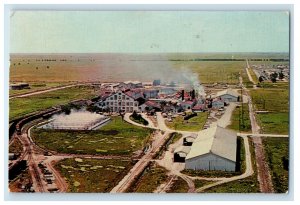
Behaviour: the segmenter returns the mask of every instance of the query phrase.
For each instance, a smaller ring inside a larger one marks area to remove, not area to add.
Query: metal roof
[[[229,95],[236,97],[240,96],[239,95],[237,92],[231,89],[227,89],[222,91],[217,92],[216,97],[220,97],[220,96],[228,94]]]
[[[236,142],[237,136],[235,132],[218,126],[215,126],[208,129],[199,132],[197,137],[193,143],[193,144],[189,153],[185,159],[189,159],[200,156],[205,154],[212,153],[219,156],[235,162],[236,160]]]
[[[176,148],[174,152],[175,153],[182,152],[188,154],[190,152],[191,148],[191,146],[180,146]]]

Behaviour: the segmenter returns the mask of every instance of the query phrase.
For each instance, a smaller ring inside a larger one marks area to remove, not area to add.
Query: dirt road
[[[270,193],[274,192],[271,176],[267,162],[266,162],[264,150],[261,137],[257,136],[256,135],[256,134],[260,134],[260,128],[258,124],[257,123],[254,111],[252,100],[247,89],[243,86],[245,93],[248,97],[249,115],[251,123],[253,139],[253,141],[255,149],[255,155],[257,167],[258,175],[258,180],[260,184],[260,191],[263,193]],[[242,86],[242,80],[240,77],[241,83]],[[247,60],[247,65],[249,66],[248,62]],[[249,75],[249,78],[251,81],[252,77],[251,79]]]
[[[8,98],[10,99],[19,98],[32,96],[35,95],[41,94],[49,92],[63,89],[73,87],[78,85],[80,84],[71,84],[73,85],[69,85],[57,87],[47,89],[33,92],[24,94],[15,95],[11,97]]]
[[[120,193],[125,192],[147,166],[148,166],[150,162],[168,137],[169,137],[170,132],[166,132],[162,135],[161,133],[157,131],[155,136],[155,140],[153,142],[151,147],[145,155],[138,161],[124,178],[120,181],[118,185],[113,188],[110,193]]]

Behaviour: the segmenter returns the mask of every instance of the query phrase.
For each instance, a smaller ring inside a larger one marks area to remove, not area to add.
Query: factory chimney
[[[182,102],[184,99],[184,90],[182,90],[181,92]]]

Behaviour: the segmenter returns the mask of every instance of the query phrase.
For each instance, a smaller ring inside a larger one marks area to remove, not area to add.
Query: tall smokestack
[[[184,99],[184,90],[182,90],[181,92],[182,102]]]

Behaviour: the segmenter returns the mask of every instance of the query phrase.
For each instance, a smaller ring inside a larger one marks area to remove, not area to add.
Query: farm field
[[[95,93],[93,88],[88,86],[77,86],[73,87],[60,90],[53,91],[46,93],[31,96],[20,98],[16,98],[9,100],[9,120],[12,120],[30,113],[42,110],[55,106],[65,104],[73,100],[80,99],[88,99],[94,97]]]
[[[286,193],[288,190],[288,183],[289,161],[289,139],[287,138],[263,138],[263,143],[265,151],[266,157],[271,173],[273,185],[274,188],[276,193]]]
[[[202,130],[205,123],[208,115],[207,112],[201,112],[196,114],[198,115],[191,118],[188,120],[184,120],[184,118],[183,116],[179,116],[172,120],[172,122],[170,122],[166,120],[166,124],[169,128],[177,130],[188,131],[198,131]]]
[[[230,122],[231,120],[231,124],[226,128],[232,129],[236,131],[247,132],[251,131],[251,124],[249,116],[249,108],[247,103],[244,103],[243,105],[243,109],[240,105],[240,107],[236,107],[235,110],[234,109]],[[240,125],[241,122],[241,127]]]
[[[90,193],[99,192],[109,192],[113,187],[117,185],[120,180],[124,177],[132,166],[130,160],[124,160],[102,159],[87,159],[73,158],[71,159],[65,159],[58,162],[55,166],[60,173],[65,177],[68,184],[68,192],[75,192],[79,193],[86,192]]]
[[[148,167],[140,177],[133,187],[131,188],[130,192],[141,193],[153,193],[157,188],[160,185],[167,181],[168,176],[167,175],[167,170],[164,168],[154,164],[153,164]]]
[[[255,110],[264,110],[269,111],[269,113],[257,114],[256,115],[261,128],[263,133],[282,134],[288,134],[289,128],[289,89],[256,89],[250,91]]]
[[[12,96],[20,94],[30,93],[33,92],[47,89],[52,88],[69,84],[69,83],[51,82],[26,82],[29,83],[30,89],[14,90],[9,90],[9,95]],[[20,83],[18,82],[12,82],[15,83]]]
[[[114,117],[111,122],[96,130],[87,131],[57,130],[34,128],[32,131],[32,135],[33,139],[39,146],[59,153],[80,154],[109,155],[125,155],[131,156],[136,150],[142,150],[149,140],[151,131],[148,129],[132,125],[122,120],[121,117]]]
[[[191,70],[191,72],[197,74],[199,79],[201,83],[205,84],[212,83],[219,83],[238,84],[239,82],[239,72],[241,72],[244,67],[245,67],[246,63],[245,61],[175,61],[177,62],[173,62],[175,68],[181,70]]]

